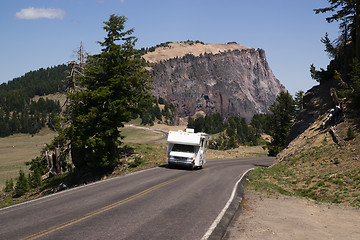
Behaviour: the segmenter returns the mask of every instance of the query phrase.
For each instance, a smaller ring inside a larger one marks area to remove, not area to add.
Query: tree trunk
[[[58,146],[57,148],[55,148],[56,165],[56,170],[57,174],[61,174],[61,150]]]
[[[360,6],[357,6],[355,16],[354,22],[355,24],[355,43],[356,41],[355,48],[355,55],[358,60],[360,60]]]

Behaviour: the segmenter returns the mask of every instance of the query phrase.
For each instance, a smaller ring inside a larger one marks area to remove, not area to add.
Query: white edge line
[[[39,201],[44,200],[48,198],[57,198],[59,194],[60,195],[73,191],[88,187],[94,185],[114,180],[120,177],[124,177],[136,174],[143,172],[152,170],[158,168],[156,167],[152,167],[154,168],[150,168],[122,175],[121,175],[98,181],[87,184],[82,185],[72,188],[67,189],[62,191],[51,194],[38,198],[37,198],[23,202],[11,205],[6,207],[0,208],[0,212],[9,209],[14,208],[19,206],[28,204]]]
[[[235,184],[231,195],[230,198],[222,210],[212,224],[204,235],[201,239],[202,240],[207,240],[210,236],[219,223],[223,217],[226,211],[229,207],[235,196],[236,190],[238,185],[246,174],[250,171],[254,169],[255,168],[250,168],[245,172]]]

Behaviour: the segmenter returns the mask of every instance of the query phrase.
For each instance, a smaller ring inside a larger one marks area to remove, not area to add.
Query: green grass
[[[126,127],[121,130],[121,134],[126,137],[123,139],[124,143],[141,143],[156,140],[163,137],[163,134],[158,132],[154,132],[149,130],[144,129],[140,129],[131,127]]]
[[[249,183],[246,188],[270,194],[279,193],[286,195],[295,195],[310,198],[320,202],[342,203],[356,207],[360,207],[360,203],[358,200],[360,193],[360,168],[355,167],[360,163],[355,161],[339,159],[335,156],[342,156],[342,149],[338,149],[324,146],[310,148],[306,151],[300,152],[297,156],[286,159],[276,164],[269,168],[264,168],[258,167],[248,174]]]
[[[167,145],[164,143],[149,143],[143,144],[133,143],[128,145],[135,148],[135,153],[136,153],[142,156],[143,163],[139,166],[141,166],[139,170],[142,169],[158,166],[162,165],[167,163],[167,151],[164,150]]]
[[[256,168],[250,172],[247,177],[250,183],[245,187],[248,189],[252,189],[261,192],[269,194],[273,194],[277,192],[282,194],[285,195],[293,195],[292,193],[286,190],[277,184],[274,183],[270,181],[269,177],[271,176],[275,178],[278,178],[282,173],[283,169],[281,168],[266,168],[258,167]]]
[[[129,122],[125,124],[127,125],[133,125],[140,126],[142,121],[141,118],[135,118],[137,119],[133,119]]]
[[[5,186],[5,181],[11,178],[15,179],[18,175],[21,168],[27,173],[29,168],[25,164],[25,162],[30,161],[37,156],[38,156],[45,143],[49,143],[56,133],[46,128],[43,129],[37,134],[33,136],[28,134],[17,134],[4,138],[0,138],[0,190]]]

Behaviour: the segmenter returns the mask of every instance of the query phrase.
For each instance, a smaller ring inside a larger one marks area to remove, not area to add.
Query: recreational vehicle
[[[186,166],[192,169],[197,168],[202,168],[206,161],[206,154],[209,137],[206,133],[194,133],[194,129],[186,129],[186,131],[170,131],[168,137],[168,166],[171,167],[178,165],[179,166]]]

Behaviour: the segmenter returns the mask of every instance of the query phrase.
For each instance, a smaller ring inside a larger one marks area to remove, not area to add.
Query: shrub
[[[40,169],[39,168],[35,168],[33,172],[31,173],[30,177],[29,182],[32,188],[35,188],[40,186],[42,182],[42,177],[40,171]]]
[[[19,197],[25,194],[29,189],[29,185],[28,180],[25,175],[25,173],[21,170],[19,171],[19,175],[15,188],[15,196],[18,197]]]
[[[5,187],[3,190],[5,192],[10,192],[14,190],[14,185],[12,177],[10,180],[6,180]]]
[[[134,168],[142,164],[143,162],[144,164],[144,161],[142,157],[140,156],[136,156],[134,160],[134,161],[128,163],[128,164],[130,168]]]
[[[353,126],[350,126],[347,131],[347,135],[348,139],[354,139],[355,137],[355,133],[352,127]]]

